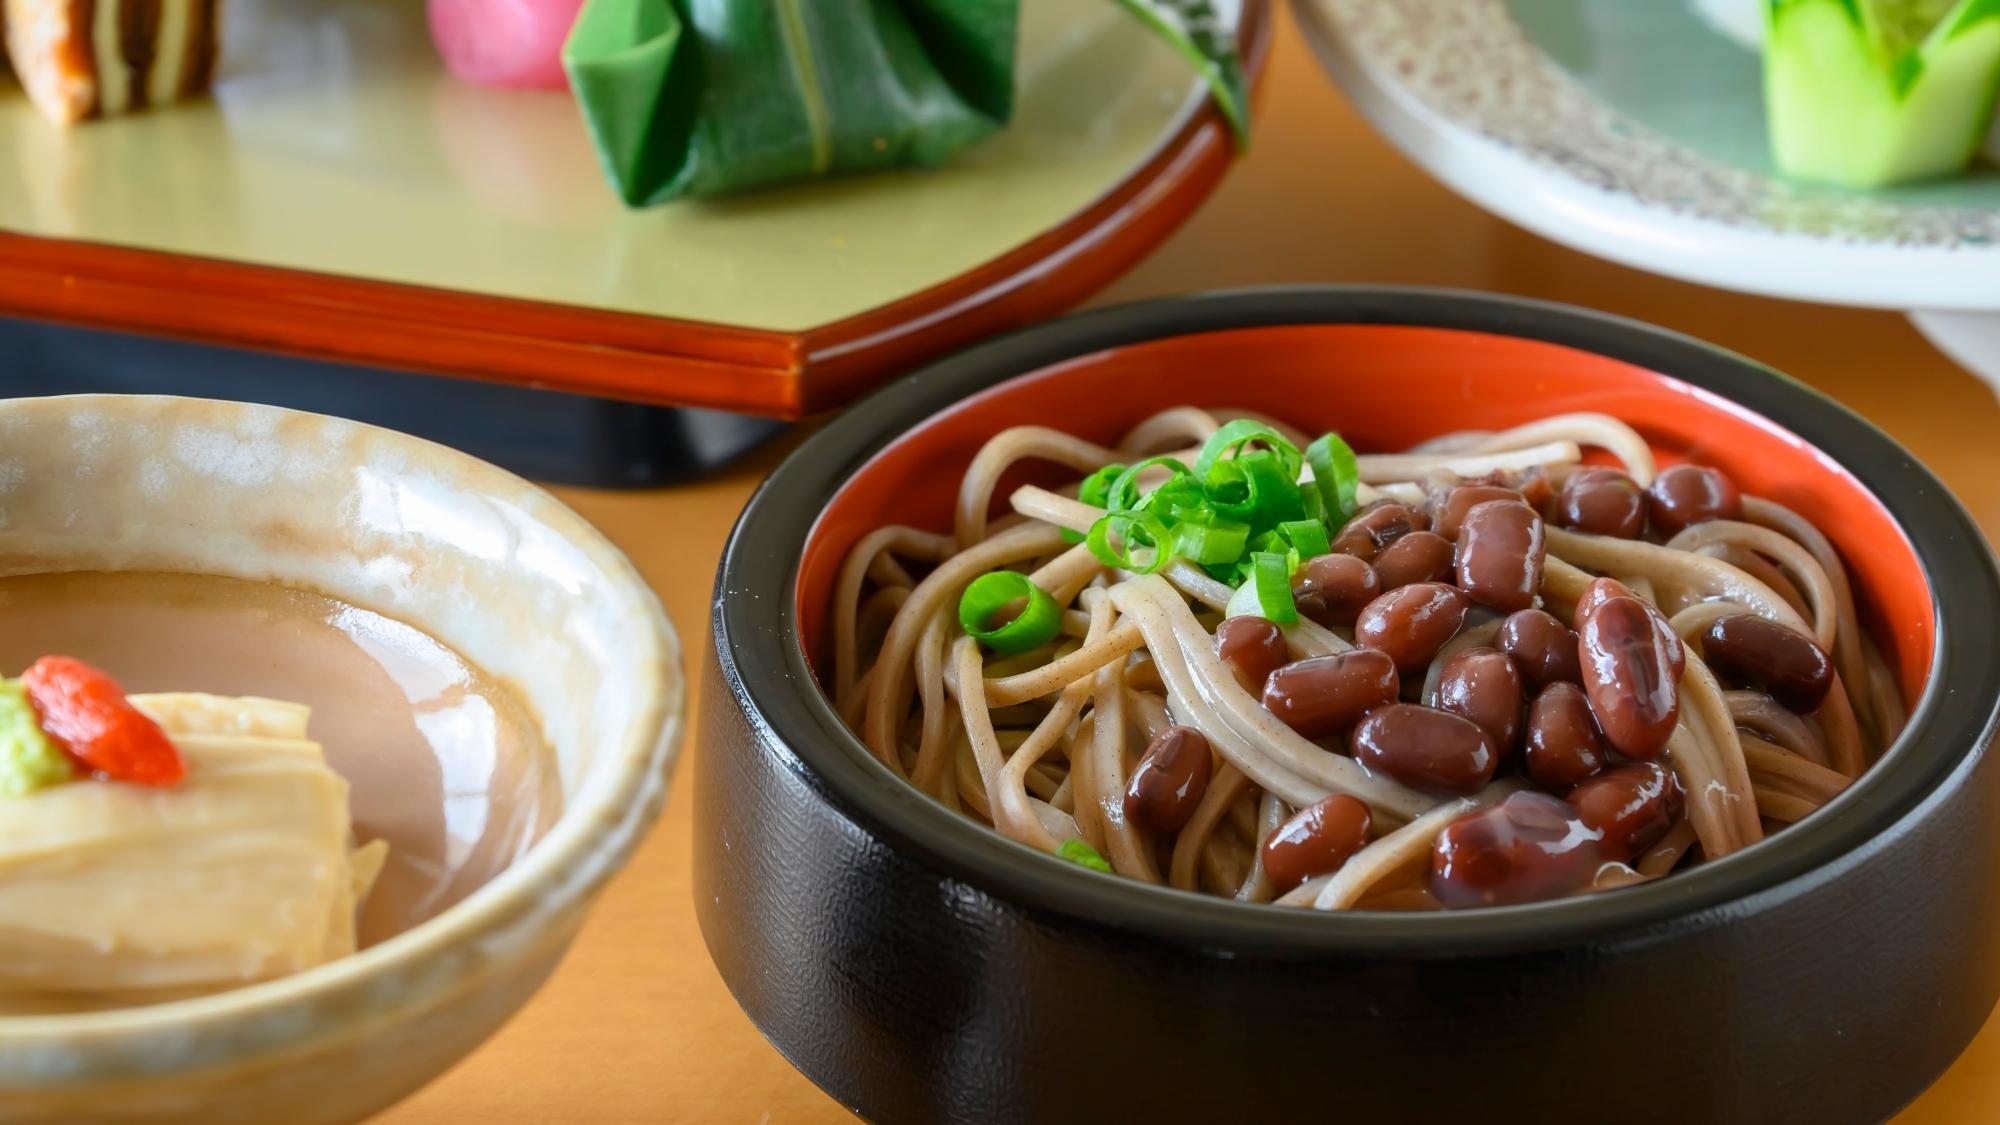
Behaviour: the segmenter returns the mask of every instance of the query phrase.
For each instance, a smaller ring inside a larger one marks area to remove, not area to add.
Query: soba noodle
[[[1353,521],[1322,516],[1324,533],[1286,522],[1285,571],[1302,613],[1278,627],[1237,618],[1285,617],[1292,605],[1241,566],[1175,557],[1141,565],[1132,545],[1111,549],[1104,490],[1129,477],[1126,501],[1189,478],[1191,461],[1219,480],[1215,452],[1307,447],[1304,436],[1267,418],[1258,438],[1224,422],[1248,415],[1179,407],[1151,416],[1109,447],[1036,425],[999,432],[976,454],[960,485],[951,535],[895,525],[856,543],[836,580],[831,687],[836,704],[884,766],[953,810],[1020,843],[1131,879],[1235,899],[1323,910],[1424,909],[1528,900],[1638,883],[1748,847],[1835,799],[1899,731],[1904,716],[1893,678],[1859,624],[1852,586],[1831,541],[1791,508],[1735,490],[1713,470],[1659,472],[1649,445],[1622,421],[1600,414],[1564,414],[1501,432],[1443,435],[1406,452],[1354,456],[1347,486]],[[1497,498],[1459,513],[1455,563],[1419,582],[1384,589],[1373,559],[1403,536],[1426,534],[1440,510],[1489,494]],[[1513,856],[1531,841],[1584,856],[1592,866],[1566,882],[1524,867],[1470,897],[1454,872]],[[969,587],[998,571],[1020,592],[995,618],[1039,612],[1040,633],[1015,651],[988,651],[1001,626],[971,614]],[[1471,540],[1513,533],[1536,584],[1513,603],[1482,590]],[[1408,660],[1375,630],[1397,604],[1425,599],[1456,614],[1447,633]],[[1389,655],[1392,691],[1326,729],[1309,717],[1339,702],[1307,691],[1295,701],[1279,682],[1351,685]],[[996,491],[1011,467],[1033,460],[1092,477],[1079,488]],[[1332,575],[1373,599],[1337,612]],[[1725,499],[1689,510],[1672,490],[1699,487]],[[1182,463],[1117,475],[1119,462],[1163,455]],[[1334,496],[1311,472],[1293,472],[1288,487]],[[1774,653],[1769,668],[1747,663],[1739,650]],[[1531,627],[1553,641],[1532,649]]]

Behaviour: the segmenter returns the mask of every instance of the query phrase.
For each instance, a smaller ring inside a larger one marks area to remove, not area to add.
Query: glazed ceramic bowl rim
[[[603,748],[604,758],[584,774],[547,834],[476,891],[429,919],[354,954],[296,974],[203,996],[146,1006],[84,1013],[0,1017],[0,1049],[55,1038],[75,1047],[99,1039],[255,1017],[281,1007],[367,984],[373,979],[476,944],[483,938],[537,917],[547,917],[595,893],[624,863],[662,807],[658,799],[680,744],[687,692],[678,637],[657,596],[626,555],[576,512],[533,483],[463,452],[394,430],[342,419],[328,419],[408,452],[411,463],[441,462],[461,476],[464,491],[534,500],[536,520],[578,549],[635,617],[639,649],[619,654],[624,661],[653,663],[665,673],[651,683],[651,697],[636,707],[632,738],[625,745]],[[92,394],[42,397],[115,412],[123,402],[162,403],[187,396]],[[312,412],[255,404],[186,399],[237,410],[324,419]],[[266,1044],[274,1050],[313,1036],[305,1030],[298,1037]]]
[[[1627,319],[1551,303],[1469,292],[1385,287],[1303,286],[1231,291],[1155,300],[1072,316],[980,345],[881,389],[799,447],[752,497],[725,550],[717,584],[716,638],[722,674],[763,744],[790,756],[787,766],[846,818],[915,861],[1008,902],[1206,948],[1444,956],[1566,946],[1739,902],[1833,865],[1917,807],[1992,739],[2000,716],[2000,661],[1988,658],[1995,642],[1946,618],[1941,603],[1950,598],[1961,621],[2000,611],[2000,573],[1978,527],[1942,484],[1882,431],[1828,398],[1754,361],[1684,336]],[[1927,572],[1938,633],[1927,685],[1900,740],[1862,780],[1810,820],[1759,846],[1676,877],[1606,895],[1448,915],[1368,913],[1326,914],[1239,903],[1100,875],[1044,858],[964,821],[890,774],[845,726],[818,687],[798,637],[795,594],[804,548],[826,504],[868,460],[909,429],[972,394],[1061,362],[1120,346],[1231,329],[1314,324],[1365,324],[1427,327],[1526,338],[1606,356],[1701,387],[1826,450],[1889,507]]]

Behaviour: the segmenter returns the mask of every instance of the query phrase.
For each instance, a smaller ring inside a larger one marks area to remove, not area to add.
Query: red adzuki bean
[[[1401,537],[1380,552],[1374,560],[1374,567],[1384,591],[1420,582],[1448,582],[1453,575],[1455,550],[1451,542],[1429,531],[1414,531]]]
[[[1401,672],[1409,673],[1421,670],[1462,627],[1470,604],[1462,590],[1440,583],[1417,583],[1384,593],[1364,607],[1355,624],[1355,643],[1360,647],[1387,653]]]
[[[1738,519],[1741,514],[1741,496],[1735,484],[1719,470],[1703,466],[1683,464],[1665,470],[1656,477],[1648,491],[1648,511],[1653,525],[1663,536],[1671,536],[1693,524],[1719,519]]]
[[[1281,892],[1291,890],[1312,877],[1336,871],[1368,842],[1372,818],[1366,805],[1347,794],[1333,794],[1293,815],[1266,840],[1262,850],[1264,869]]]
[[[1505,613],[1532,607],[1542,582],[1545,557],[1545,535],[1542,518],[1524,503],[1513,501],[1488,501],[1472,508],[1466,515],[1460,531],[1457,555],[1457,582],[1473,601]]]
[[[1247,691],[1260,692],[1269,675],[1291,659],[1282,633],[1276,625],[1264,618],[1251,615],[1241,615],[1224,620],[1216,631],[1217,654],[1231,667]]]
[[[1348,652],[1306,659],[1282,667],[1265,680],[1262,703],[1278,718],[1307,738],[1324,738],[1348,730],[1371,708],[1396,700],[1399,687],[1398,671],[1390,657],[1380,651],[1357,649]]]
[[[1294,584],[1294,599],[1299,613],[1328,627],[1351,625],[1361,609],[1386,589],[1374,565],[1355,555],[1336,553],[1314,557],[1305,562]],[[1404,540],[1399,540],[1378,557],[1378,562],[1399,548]]]
[[[1154,738],[1130,779],[1124,798],[1125,816],[1135,824],[1157,832],[1177,832],[1192,817],[1212,778],[1211,746],[1201,732],[1185,726],[1171,726]]]
[[[1433,532],[1451,541],[1458,538],[1463,521],[1472,508],[1482,503],[1500,500],[1525,502],[1521,493],[1513,489],[1496,485],[1478,484],[1461,484],[1452,489],[1438,505],[1432,519]]]
[[[1510,758],[1518,742],[1524,703],[1522,679],[1512,660],[1497,649],[1477,647],[1458,652],[1446,661],[1440,673],[1437,707],[1473,721],[1485,734],[1501,763]]]
[[[1751,613],[1719,617],[1703,635],[1702,642],[1709,664],[1723,676],[1768,693],[1783,706],[1800,714],[1815,711],[1824,700],[1833,684],[1834,670],[1830,659],[1814,638]]]
[[[1491,781],[1498,759],[1480,726],[1457,714],[1418,705],[1394,703],[1371,710],[1356,727],[1350,740],[1355,755],[1363,764],[1412,787],[1435,793],[1468,794],[1477,791]]]
[[[1660,840],[1679,816],[1684,804],[1684,795],[1676,776],[1659,762],[1640,762],[1612,768],[1578,785],[1566,798],[1585,824],[1603,834],[1603,845],[1608,856],[1627,862],[1639,856]]]
[[[1576,634],[1552,615],[1537,609],[1524,609],[1516,612],[1504,619],[1496,636],[1497,646],[1515,660],[1528,682],[1538,688],[1556,682],[1580,683],[1581,675]]]
[[[1431,892],[1446,907],[1456,909],[1526,903],[1568,896],[1588,888],[1604,860],[1597,832],[1587,827],[1564,801],[1539,792],[1516,792],[1496,806],[1468,814],[1447,826],[1433,846],[1430,879]]]
[[[1558,791],[1566,790],[1605,769],[1609,762],[1607,750],[1583,689],[1572,683],[1558,682],[1547,685],[1530,706],[1526,725],[1525,772],[1538,785]]]
[[[1420,530],[1426,522],[1425,517],[1404,505],[1393,502],[1384,502],[1364,510],[1349,521],[1332,542],[1332,551],[1371,560],[1385,547],[1414,530]]]
[[[1607,741],[1627,758],[1652,759],[1664,750],[1679,715],[1678,684],[1671,657],[1647,605],[1638,598],[1615,596],[1598,603],[1581,625],[1580,648],[1584,687],[1593,713]]]
[[[1601,467],[1586,467],[1571,473],[1557,499],[1554,519],[1559,525],[1585,533],[1631,539],[1643,534],[1647,516],[1647,495],[1630,476],[1619,470]]]

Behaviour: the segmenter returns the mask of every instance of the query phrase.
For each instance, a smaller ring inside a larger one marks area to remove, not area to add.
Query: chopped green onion
[[[1093,555],[1104,565],[1142,575],[1153,574],[1167,564],[1171,554],[1169,533],[1160,519],[1149,512],[1123,510],[1109,512],[1094,523],[1085,541]],[[1142,562],[1134,554],[1134,547],[1152,548],[1151,557]],[[1117,549],[1112,547],[1110,539],[1113,530],[1118,533],[1120,541]]]
[[[1296,464],[1289,467],[1278,459],[1259,454],[1251,458],[1239,458],[1258,503],[1258,518],[1255,525],[1274,527],[1286,521],[1304,519],[1305,512]]]
[[[1002,570],[983,574],[968,585],[959,602],[959,620],[966,633],[995,652],[1011,655],[1029,651],[1049,642],[1060,630],[1062,611],[1048,594],[1019,572]],[[990,627],[988,622],[1014,604],[1026,600],[1022,608],[1003,624]]]
[[[1113,463],[1103,466],[1084,479],[1078,490],[1078,501],[1097,507],[1106,507],[1109,487],[1125,469],[1125,465]],[[1065,528],[1060,532],[1064,542],[1074,544],[1083,542],[1085,536],[1081,533]]]
[[[1327,519],[1325,504],[1322,494],[1316,486],[1310,488],[1302,486],[1300,490],[1300,496],[1305,512],[1306,518],[1325,523]]]
[[[1267,451],[1256,451],[1217,465],[1210,477],[1209,499],[1214,510],[1225,517],[1247,523],[1255,529],[1271,528],[1284,521],[1304,518],[1305,511],[1295,473],[1288,474],[1280,460]]]
[[[1316,518],[1283,522],[1276,530],[1287,541],[1302,560],[1330,553],[1331,547],[1326,527]]]
[[[1255,507],[1250,484],[1242,468],[1236,462],[1226,462],[1209,471],[1204,488],[1204,493],[1210,506],[1219,514],[1233,518],[1246,519],[1254,513]]]
[[[1172,456],[1157,456],[1142,460],[1122,470],[1108,488],[1104,506],[1113,512],[1138,507],[1138,478],[1147,469],[1157,467],[1168,468],[1175,478],[1192,475],[1189,466]]]
[[[1111,865],[1103,856],[1082,839],[1069,839],[1059,846],[1056,852],[1057,856],[1080,866],[1108,874],[1114,873]]]
[[[1224,607],[1224,618],[1246,616],[1262,616],[1262,608],[1257,599],[1255,582],[1246,575],[1236,586],[1231,597]]]
[[[1175,526],[1175,554],[1204,566],[1233,563],[1243,555],[1249,533],[1248,525],[1227,521],[1200,522],[1187,518]]]
[[[1081,540],[1104,565],[1140,574],[1155,573],[1176,557],[1198,564],[1216,579],[1239,587],[1264,575],[1274,610],[1286,623],[1297,619],[1289,594],[1289,578],[1302,560],[1330,552],[1331,527],[1342,524],[1355,510],[1358,473],[1353,453],[1337,435],[1325,435],[1303,452],[1268,425],[1240,418],[1225,425],[1209,438],[1192,467],[1171,456],[1150,457],[1129,466],[1105,465],[1079,485],[1079,499],[1107,509]],[[1150,469],[1165,469],[1170,475],[1161,485],[1142,495],[1138,479]],[[1315,486],[1302,487],[1298,476],[1309,459],[1314,466]],[[1282,598],[1268,575],[1283,566]]]
[[[1140,498],[1133,508],[1137,510],[1151,511],[1169,526],[1181,520],[1195,520],[1201,522],[1212,522],[1213,514],[1206,492],[1189,476],[1177,476],[1165,482],[1157,489]]]
[[[1252,556],[1253,568],[1252,580],[1261,616],[1279,625],[1297,623],[1298,617],[1292,593],[1291,582],[1292,565],[1287,555],[1271,552],[1260,552]]]
[[[1295,482],[1302,462],[1299,449],[1268,425],[1248,419],[1236,419],[1222,426],[1208,439],[1192,467],[1196,478],[1205,482],[1210,479],[1212,470],[1233,452],[1239,460],[1244,454],[1235,452],[1253,442],[1265,445],[1288,477]]]
[[[1352,449],[1337,433],[1326,433],[1308,445],[1305,458],[1313,471],[1316,488],[1321,494],[1324,522],[1330,526],[1342,526],[1356,513],[1359,481],[1358,462]]]
[[[1113,463],[1103,466],[1084,479],[1079,488],[1078,498],[1081,502],[1100,507],[1107,507],[1107,498],[1111,485],[1125,470],[1125,465]]]

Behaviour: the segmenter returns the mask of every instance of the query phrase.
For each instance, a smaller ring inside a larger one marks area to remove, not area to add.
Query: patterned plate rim
[[[1330,21],[1360,64],[1445,119],[1514,152],[1541,167],[1645,206],[1740,229],[1876,247],[1956,251],[2000,251],[2000,209],[1901,204],[1780,181],[1697,153],[1598,100],[1529,39],[1501,0],[1297,0],[1307,20]]]

